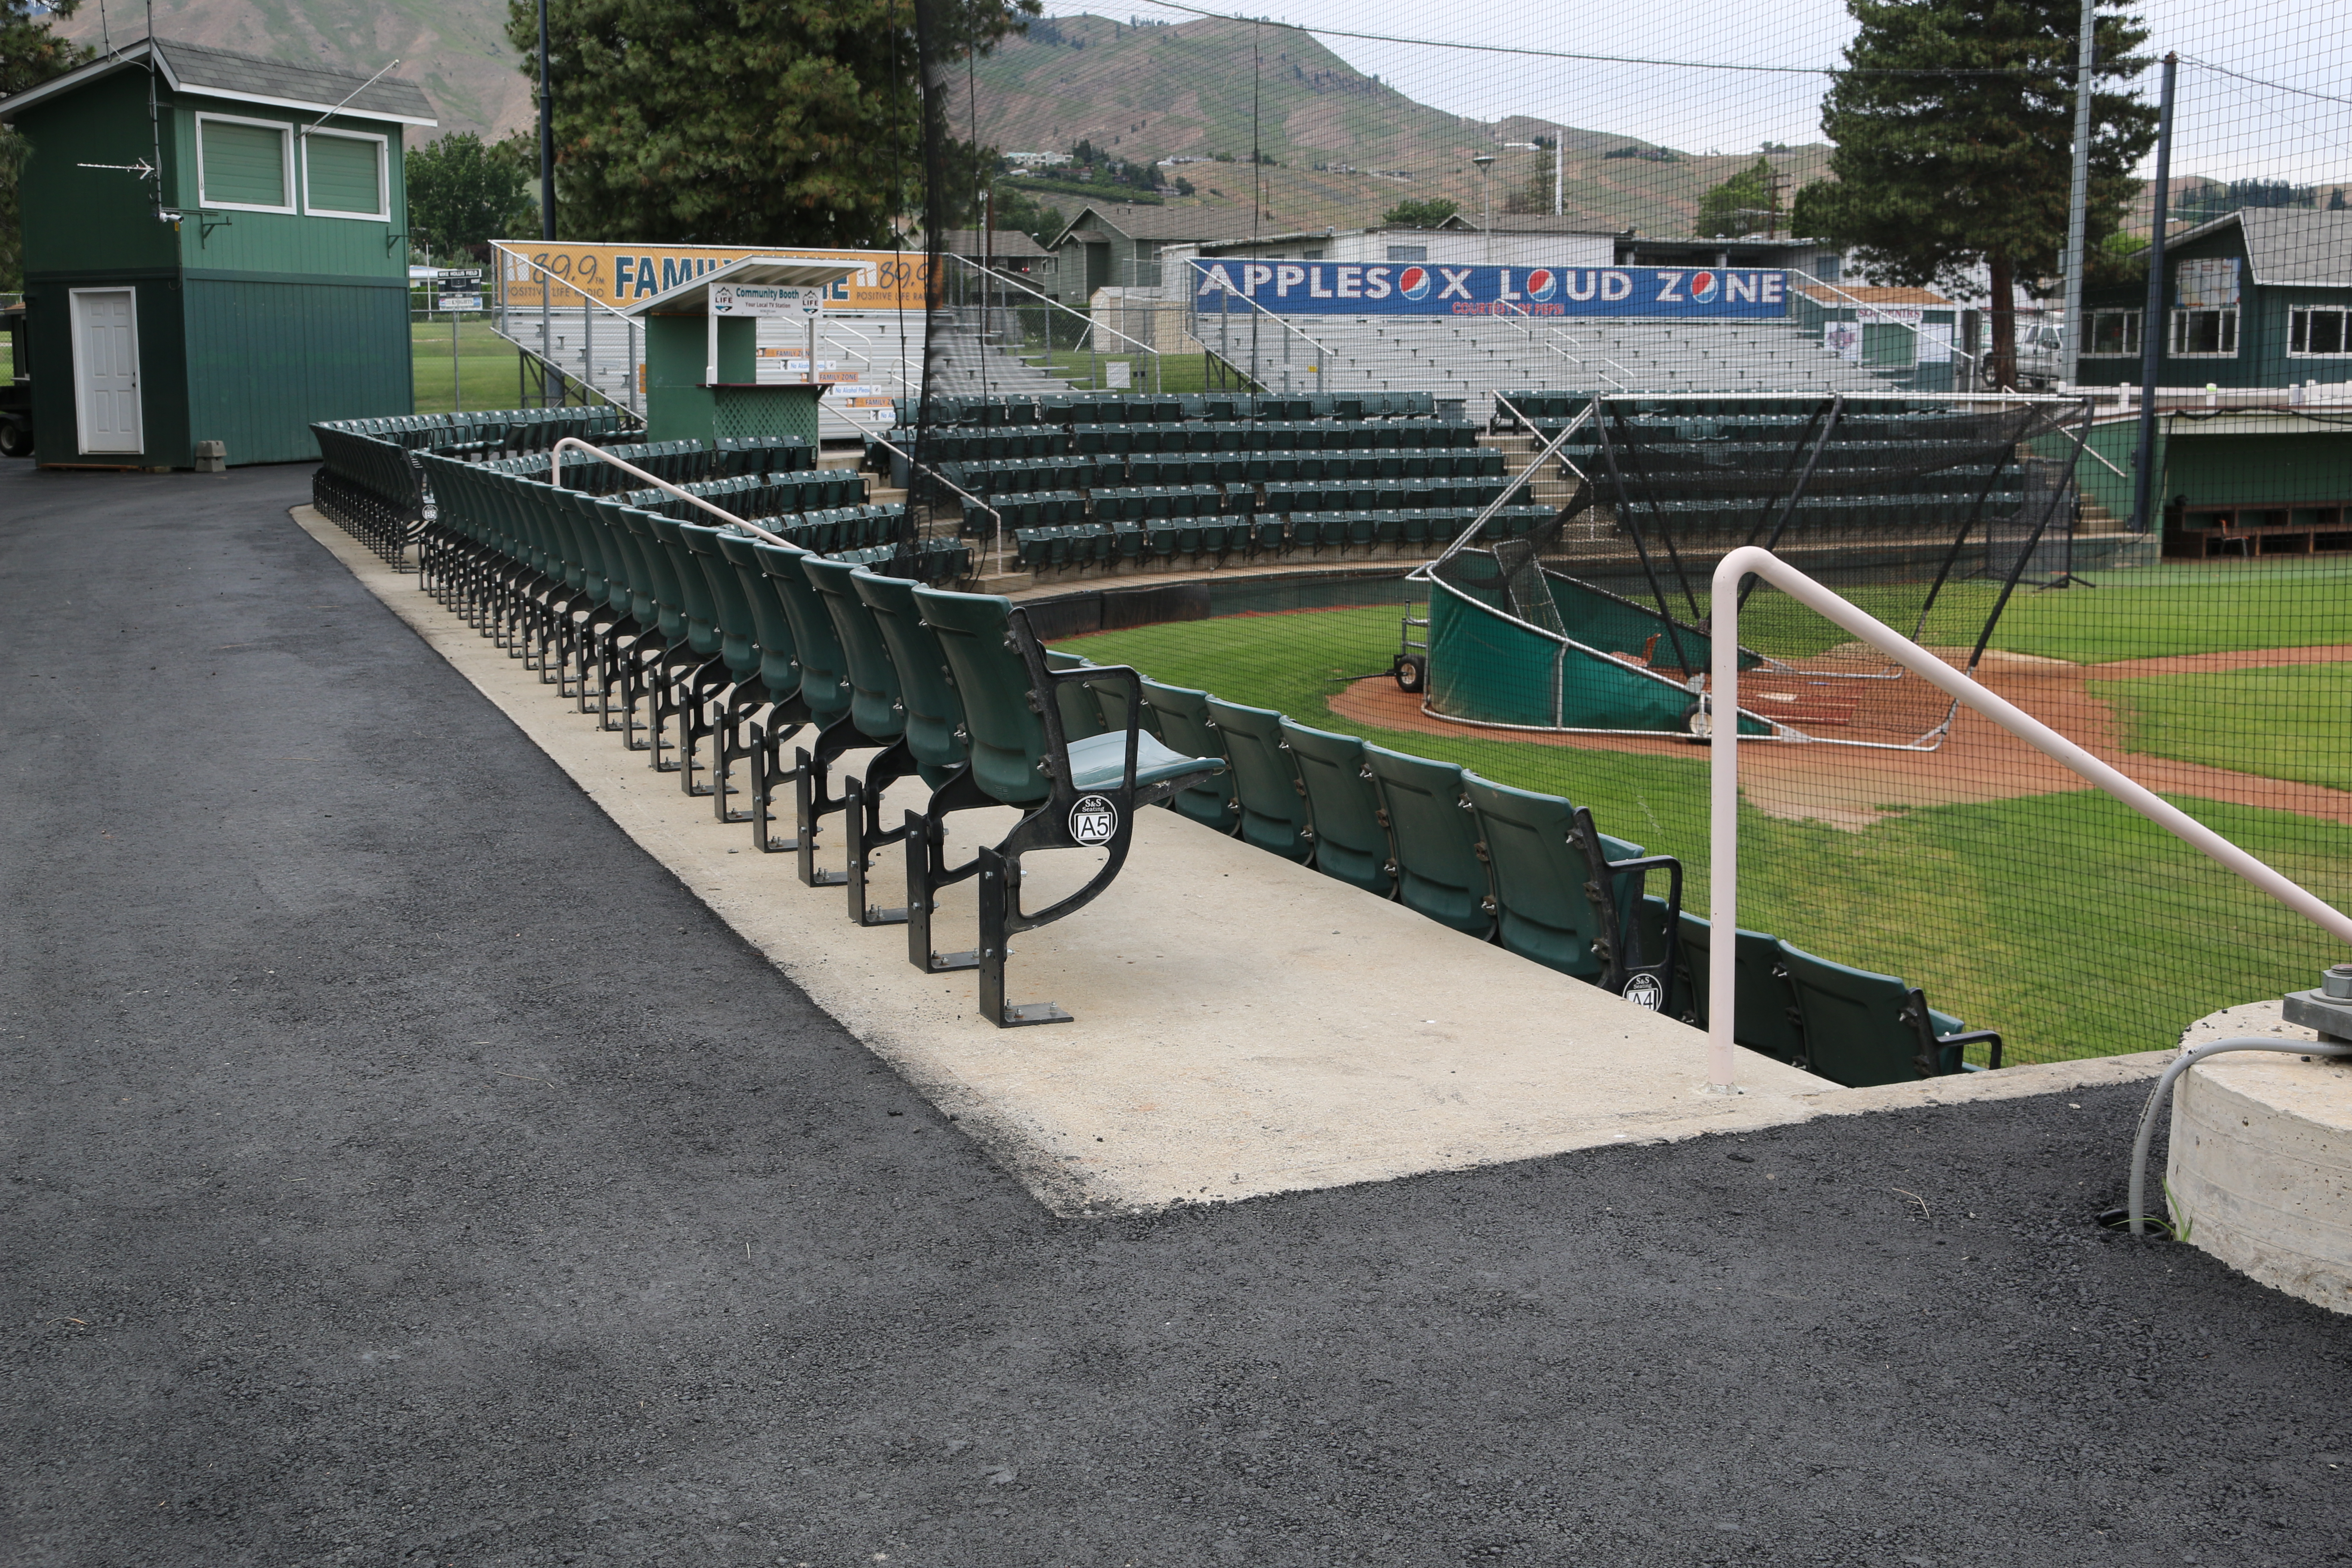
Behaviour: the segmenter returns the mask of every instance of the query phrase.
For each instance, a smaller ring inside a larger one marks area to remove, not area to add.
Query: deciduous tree
[[[887,242],[898,216],[919,205],[922,167],[916,16],[913,0],[549,0],[559,233],[568,237],[692,243],[876,245]],[[986,48],[1039,10],[1037,0],[929,0],[945,55]],[[509,0],[509,36],[537,76],[536,0]]]
[[[537,152],[523,136],[510,137],[495,145],[485,144],[478,135],[467,132],[447,135],[427,146],[409,150],[405,157],[410,223],[434,251],[454,257],[497,237],[532,239],[540,233],[531,193]]]

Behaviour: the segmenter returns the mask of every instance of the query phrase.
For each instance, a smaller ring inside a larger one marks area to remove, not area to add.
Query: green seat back
[[[720,531],[688,521],[677,525],[682,542],[704,578],[720,635],[720,654],[730,673],[740,680],[758,674],[761,663],[752,616],[735,570],[719,549]]]
[[[1101,704],[1090,682],[1062,683],[1056,689],[1056,700],[1066,742],[1095,734],[1108,732],[1112,726],[1105,719]],[[1048,648],[1045,658],[1048,669],[1066,670],[1086,668],[1089,663],[1082,656]]]
[[[1399,868],[1399,897],[1410,908],[1454,929],[1483,939],[1492,934],[1495,922],[1494,905],[1473,813],[1459,765],[1414,757],[1368,743],[1363,750],[1388,817]]]
[[[1297,724],[1286,717],[1280,727],[1306,789],[1314,838],[1314,866],[1328,875],[1387,898],[1395,890],[1395,868],[1383,813],[1365,763],[1363,742]]]
[[[836,634],[851,688],[850,713],[858,732],[877,742],[893,742],[905,732],[905,715],[897,672],[875,619],[849,581],[859,566],[805,554],[800,562]]]
[[[1769,934],[1741,929],[1736,951],[1734,1038],[1737,1043],[1785,1062],[1802,1066],[1807,1058],[1807,1043],[1794,994],[1782,963],[1781,943]],[[1681,954],[1692,998],[1692,1019],[1704,1027],[1709,1016],[1711,923],[1685,910],[1681,916]]]
[[[1202,691],[1165,686],[1147,679],[1141,681],[1143,700],[1157,715],[1159,734],[1173,751],[1192,757],[1223,757],[1225,750],[1208,712],[1208,695]],[[1229,773],[1216,776],[1179,792],[1168,804],[1177,811],[1222,833],[1233,833],[1239,816]]]
[[[936,787],[969,759],[962,734],[964,713],[936,633],[923,621],[914,599],[915,584],[908,579],[878,575],[862,567],[851,573],[850,584],[870,614],[897,670],[908,745],[925,781]]]
[[[1498,941],[1509,951],[1591,984],[1604,979],[1607,966],[1594,952],[1594,944],[1618,934],[1603,931],[1599,911],[1584,890],[1591,871],[1579,839],[1574,805],[1560,797],[1519,790],[1465,773],[1465,784],[1476,812],[1498,906]],[[1603,852],[1612,861],[1639,857],[1641,847],[1601,836]],[[1622,909],[1640,892],[1634,878],[1625,878],[1615,890]]]
[[[1239,837],[1254,845],[1301,862],[1310,858],[1312,847],[1305,790],[1282,733],[1281,715],[1275,710],[1235,705],[1211,697],[1206,703],[1209,717],[1223,743],[1230,768],[1228,781],[1236,803]]]
[[[622,508],[619,515],[639,563],[659,629],[666,640],[675,642],[687,636],[679,587],[668,548],[654,531],[655,514],[636,508]]]
[[[789,545],[781,546],[755,540],[752,550],[788,621],[801,676],[799,694],[816,725],[828,725],[847,715],[851,700],[851,689],[837,634],[800,563],[808,552]]]
[[[800,682],[800,668],[790,623],[777,592],[761,566],[753,549],[759,542],[750,535],[723,529],[718,531],[717,544],[735,574],[754,625],[753,639],[759,654],[760,680],[772,697],[781,700],[796,694]]]
[[[685,621],[688,644],[695,654],[707,658],[721,651],[716,609],[706,576],[685,543],[679,521],[656,514],[647,514],[649,530],[668,560],[670,578],[676,584],[679,606]]]
[[[1905,1016],[1911,990],[1900,978],[1850,968],[1783,943],[1779,956],[1794,991],[1803,1021],[1810,1071],[1852,1088],[1911,1080],[1921,1077],[1916,1059],[1921,1037]],[[1956,1059],[1948,1068],[1939,1062],[1937,1071],[1958,1071]]]
[[[1001,596],[963,594],[917,586],[913,595],[922,618],[936,635],[964,708],[972,780],[982,792],[1006,805],[1027,807],[1043,802],[1051,791],[1038,766],[1047,749],[1043,720],[1032,707],[1027,667],[1009,639],[1010,600]]]

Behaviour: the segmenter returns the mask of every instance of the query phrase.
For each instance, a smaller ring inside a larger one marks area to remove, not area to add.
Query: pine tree
[[[2019,281],[2052,278],[2060,268],[2068,216],[2079,5],[2076,0],[1846,0],[1860,28],[1824,101],[1822,124],[1835,145],[1829,165],[1836,180],[1806,186],[1794,204],[1794,232],[1855,247],[1871,274],[1902,283],[1957,285],[1980,261],[1990,274],[1993,376],[2000,384],[2015,384],[2014,289]],[[2147,32],[2120,0],[2100,0],[2094,85],[2088,237],[2094,256],[2139,189],[2131,171],[2154,142],[2156,110],[2127,89],[2147,63],[2135,58]]]

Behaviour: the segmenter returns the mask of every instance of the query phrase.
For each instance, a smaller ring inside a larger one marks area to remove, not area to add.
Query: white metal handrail
[[[1000,288],[1010,286],[1032,296],[1038,301],[1086,321],[1090,331],[1106,333],[1133,346],[1136,352],[1158,357],[1161,351],[1118,330],[1095,321],[1090,312],[1082,312],[1037,289],[1024,280],[1004,274],[982,274],[980,282]],[[946,258],[976,272],[982,271],[976,263],[964,257],[950,254]]]
[[[1711,739],[1710,857],[1712,936],[1708,954],[1708,1066],[1710,1089],[1726,1094],[1735,1089],[1736,1051],[1733,1037],[1737,963],[1738,587],[1743,577],[1759,576],[2067,767],[2339,940],[2352,945],[2352,918],[1976,681],[1766,550],[1746,545],[1723,557],[1713,574],[1708,721]]]
[[[781,545],[789,545],[791,542],[688,492],[675,484],[657,478],[580,438],[568,437],[561,438],[550,448],[551,467],[550,484],[562,489],[562,453],[569,448],[589,452],[607,464],[705,510],[758,538]]]
[[[1316,370],[1318,383],[1328,389],[1333,351],[1281,315],[1267,309],[1251,296],[1228,289],[1216,290],[1223,303],[1216,315],[1229,320],[1229,303],[1236,300],[1314,351],[1317,356]],[[1198,295],[1190,301],[1194,340],[1206,345],[1206,337],[1200,330],[1200,317],[1207,313],[1201,309]],[[1252,380],[1259,380],[1257,357],[1253,353],[1250,373]],[[1232,364],[1232,354],[1221,351],[1219,356]]]
[[[999,574],[1003,570],[1003,520],[1001,512],[981,498],[945,478],[930,466],[919,463],[908,450],[903,449],[878,434],[870,434],[868,437],[873,443],[907,461],[910,474],[920,472],[961,498],[978,507],[991,518]]]
[[[639,413],[636,340],[637,321],[587,294],[579,285],[519,252],[499,247],[500,257],[541,274],[540,344],[536,357],[561,375],[569,374],[554,359],[551,342],[551,313],[558,308],[554,303],[554,287],[559,284],[579,297],[583,332],[581,385],[617,407],[622,405],[595,383],[593,328],[594,313],[601,311],[620,327],[627,358],[625,375],[631,413]],[[512,326],[518,308],[508,300],[508,285],[515,280],[503,264],[499,268],[497,323],[492,330],[527,353],[534,352]]]

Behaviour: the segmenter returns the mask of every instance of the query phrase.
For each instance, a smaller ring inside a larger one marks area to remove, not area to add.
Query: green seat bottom
[[[1126,737],[1123,729],[1069,742],[1068,750],[1073,788],[1083,791],[1118,787],[1124,775]],[[1137,788],[1191,775],[1208,775],[1224,771],[1223,760],[1189,757],[1171,749],[1145,731],[1138,734]]]

